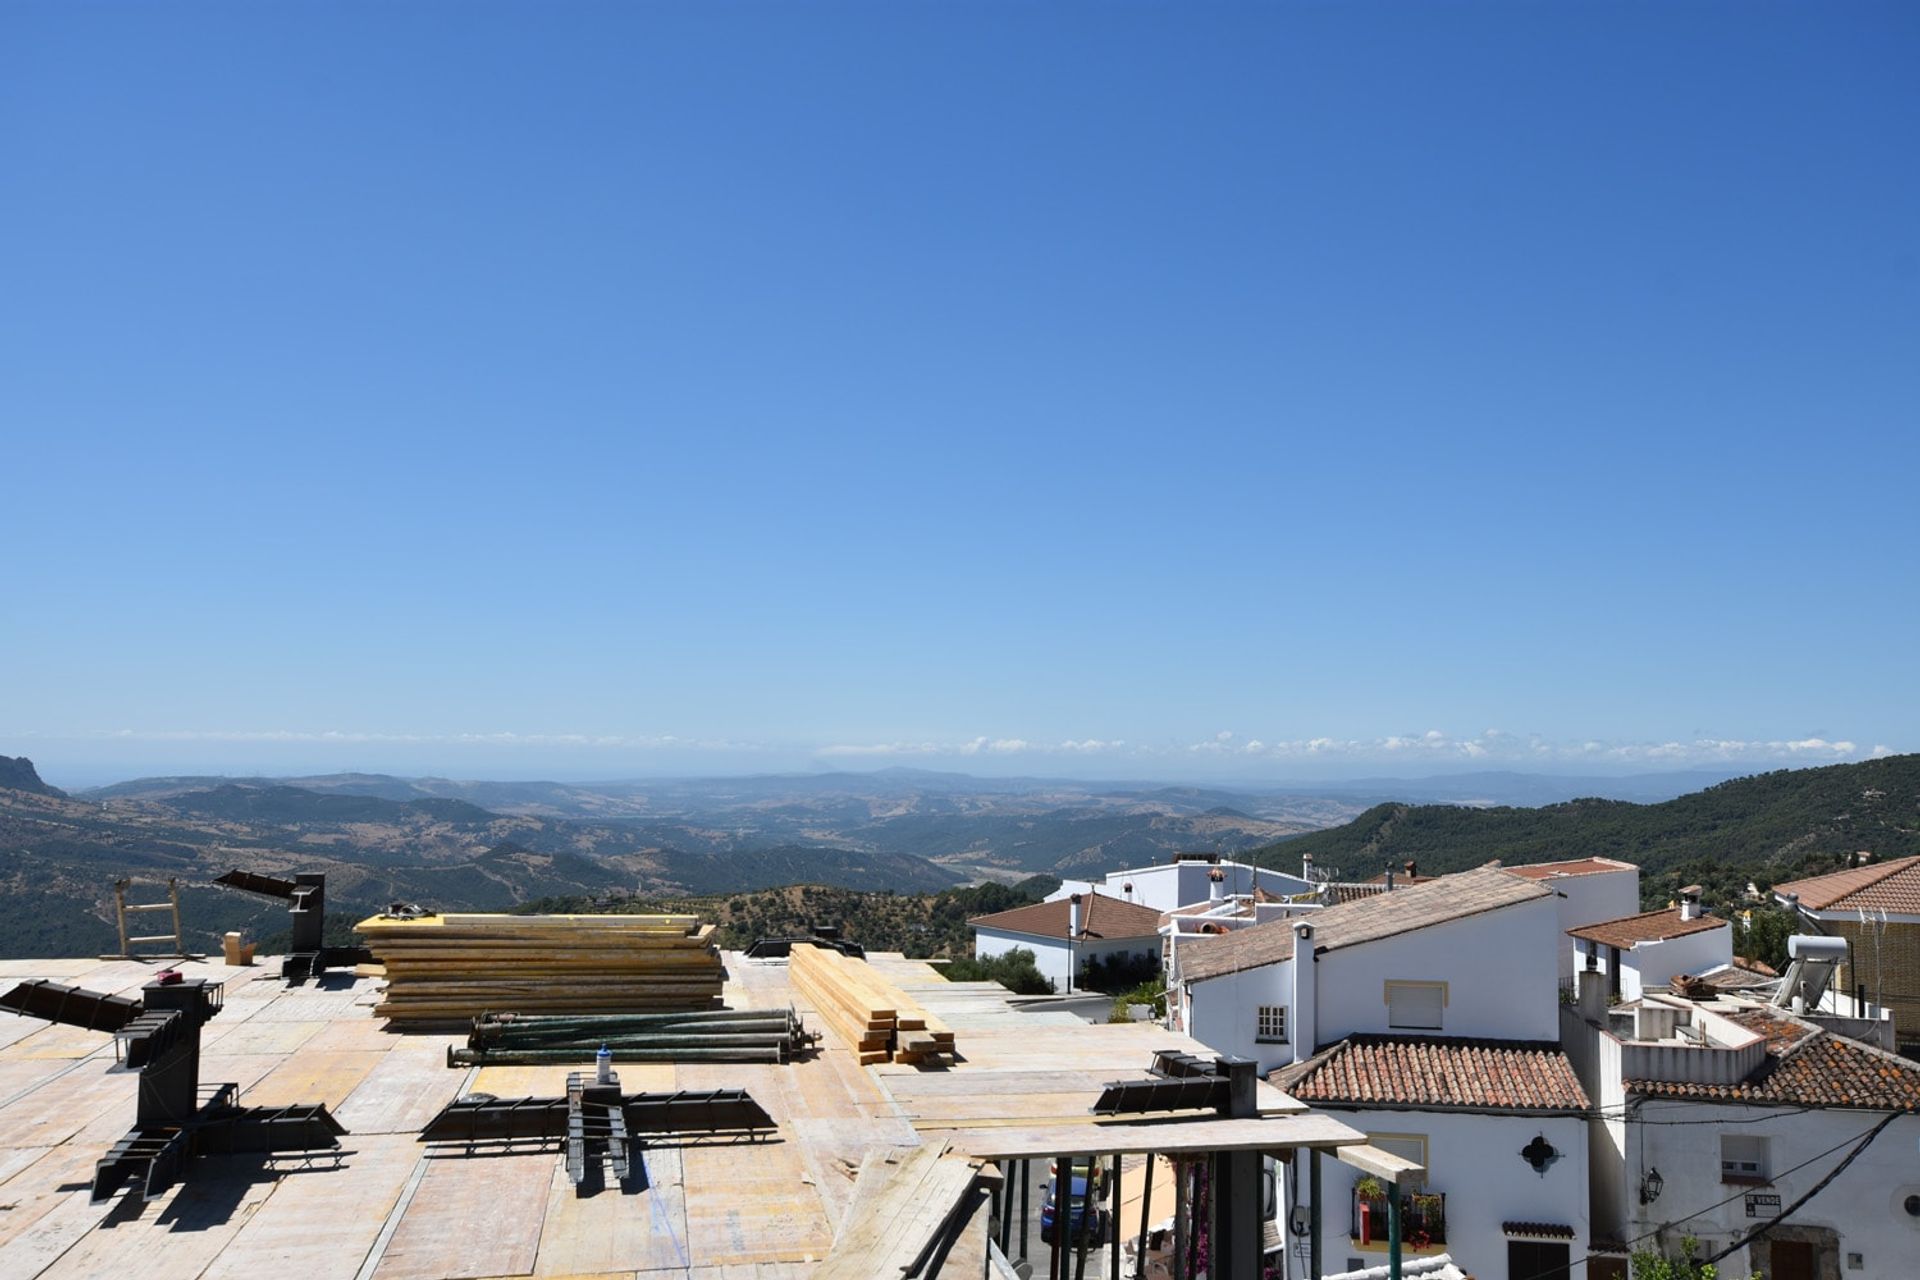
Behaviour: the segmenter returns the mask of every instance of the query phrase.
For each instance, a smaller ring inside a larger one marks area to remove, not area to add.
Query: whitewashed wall
[[[1559,1035],[1559,983],[1549,958],[1555,954],[1559,929],[1556,899],[1542,898],[1324,954],[1318,961],[1316,1042],[1323,1045],[1356,1033],[1403,1033],[1389,1026],[1384,984],[1389,980],[1444,981],[1449,985],[1440,1035],[1557,1042]]]
[[[1322,1111],[1373,1136],[1418,1134],[1427,1137],[1428,1167],[1425,1190],[1446,1194],[1446,1250],[1464,1271],[1483,1280],[1501,1280],[1507,1275],[1505,1221],[1528,1221],[1567,1225],[1577,1233],[1569,1252],[1575,1259],[1584,1255],[1590,1237],[1586,1121],[1576,1117],[1534,1117],[1409,1110],[1361,1110],[1319,1106]],[[1363,1252],[1350,1240],[1352,1188],[1360,1173],[1325,1156],[1321,1157],[1323,1262],[1328,1272],[1343,1271],[1354,1257],[1367,1267],[1385,1263],[1385,1240]],[[1536,1136],[1542,1136],[1562,1154],[1542,1176],[1518,1155]],[[1288,1204],[1309,1204],[1306,1155],[1302,1152],[1294,1163]]]
[[[1157,953],[1161,942],[1157,935],[1131,939],[1102,939],[1082,942],[1070,950],[1065,939],[1052,939],[1007,931],[975,927],[975,958],[985,959],[1019,948],[1034,951],[1038,970],[1053,981],[1058,992],[1065,993],[1069,988],[1069,978],[1092,957],[1104,960],[1136,954]]]
[[[1732,958],[1733,924],[1724,927],[1641,945],[1621,954],[1621,998],[1628,1001],[1638,1000],[1647,988],[1664,988],[1672,977],[1682,974],[1693,974],[1730,963]]]
[[[1782,1206],[1790,1204],[1836,1166],[1849,1147],[1815,1160],[1794,1174],[1783,1171],[1869,1130],[1885,1113],[1830,1109],[1788,1115],[1778,1108],[1648,1101],[1639,1110],[1642,1121],[1717,1120],[1717,1125],[1629,1124],[1628,1155],[1620,1198],[1630,1208],[1630,1232],[1636,1236],[1707,1209],[1687,1222],[1685,1230],[1718,1248],[1759,1224],[1748,1216],[1741,1188],[1720,1182],[1720,1133],[1767,1135],[1773,1185],[1752,1190],[1780,1196]],[[1795,1226],[1828,1228],[1838,1233],[1841,1276],[1904,1278],[1920,1274],[1920,1218],[1905,1212],[1904,1198],[1920,1194],[1920,1116],[1905,1116],[1891,1124],[1840,1176],[1790,1218]],[[1738,1252],[1721,1265],[1721,1275],[1738,1276],[1770,1269],[1766,1247]],[[1658,1167],[1664,1183],[1660,1197],[1652,1206],[1640,1206],[1637,1191],[1641,1176]],[[1847,1253],[1861,1253],[1861,1268],[1848,1269]],[[1731,1204],[1709,1208],[1732,1194]]]
[[[1217,1053],[1237,1055],[1257,1061],[1261,1074],[1294,1061],[1295,1029],[1289,1024],[1289,1042],[1282,1045],[1257,1043],[1257,1006],[1265,1005],[1289,1006],[1292,962],[1283,962],[1193,984],[1185,1031]]]
[[[1061,888],[1045,900],[1054,901],[1097,888],[1101,895],[1126,900],[1123,887],[1130,882],[1134,888],[1130,900],[1163,912],[1210,899],[1212,886],[1208,873],[1215,867],[1199,861],[1115,871],[1098,881],[1063,881]],[[1256,885],[1274,894],[1285,895],[1309,892],[1311,886],[1298,876],[1241,863],[1223,862],[1217,865],[1227,876],[1221,887],[1226,895],[1252,893]]]
[[[1565,896],[1559,899],[1560,936],[1558,940],[1558,962],[1560,983],[1570,984],[1577,970],[1574,940],[1567,935],[1567,930],[1637,914],[1640,910],[1639,871],[1634,869],[1555,878],[1539,882]]]
[[[1550,1042],[1559,1040],[1559,984],[1548,958],[1554,954],[1558,917],[1555,899],[1543,898],[1467,918],[1325,953],[1313,964],[1317,1010],[1312,1028],[1303,1026],[1293,1010],[1293,960],[1188,984],[1182,1028],[1214,1050],[1254,1059],[1264,1072],[1309,1055],[1318,1048],[1356,1033],[1423,1034],[1389,1026],[1386,984],[1390,981],[1447,982],[1447,999],[1440,1030],[1431,1034]],[[1258,1043],[1256,1006],[1264,1004],[1289,1008],[1287,1044]]]

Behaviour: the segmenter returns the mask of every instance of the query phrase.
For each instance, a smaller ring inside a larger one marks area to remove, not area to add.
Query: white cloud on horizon
[[[777,754],[832,760],[1047,758],[1061,756],[1139,760],[1186,758],[1251,761],[1395,765],[1408,763],[1495,766],[1578,765],[1667,768],[1714,764],[1825,763],[1884,758],[1900,750],[1882,743],[1864,747],[1850,739],[1817,736],[1761,739],[1704,738],[1641,742],[1561,741],[1491,729],[1461,738],[1438,729],[1370,738],[1243,738],[1230,729],[1190,743],[1147,744],[1125,739],[1080,738],[1052,739],[980,735],[968,738],[832,744],[776,743],[658,734],[524,733],[509,731],[442,733],[329,730],[195,730],[123,728],[76,734],[22,733],[14,736],[42,740],[260,745],[369,746],[424,746],[700,753]]]

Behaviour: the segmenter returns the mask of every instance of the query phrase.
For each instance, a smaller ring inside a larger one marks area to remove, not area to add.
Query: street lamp
[[[1664,1182],[1656,1166],[1643,1177],[1639,1190],[1640,1204],[1647,1205],[1657,1201],[1663,1190]]]

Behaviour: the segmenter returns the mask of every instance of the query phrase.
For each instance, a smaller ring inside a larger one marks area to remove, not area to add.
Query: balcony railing
[[[1442,1246],[1446,1243],[1445,1193],[1418,1191],[1400,1192],[1400,1226],[1402,1247],[1415,1251]],[[1389,1219],[1388,1204],[1386,1195],[1362,1196],[1356,1191],[1353,1196],[1350,1238],[1360,1244],[1376,1244],[1383,1247],[1388,1243]]]

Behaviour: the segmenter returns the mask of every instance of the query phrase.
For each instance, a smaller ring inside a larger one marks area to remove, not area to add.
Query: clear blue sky
[[[1421,4],[7,4],[0,11],[0,403],[7,573],[0,618],[0,753],[35,755],[57,782],[131,771],[356,767],[493,776],[599,776],[896,763],[1111,776],[1420,772],[1490,763],[1586,770],[1743,760],[1824,760],[1919,748],[1920,14],[1911,4]]]

